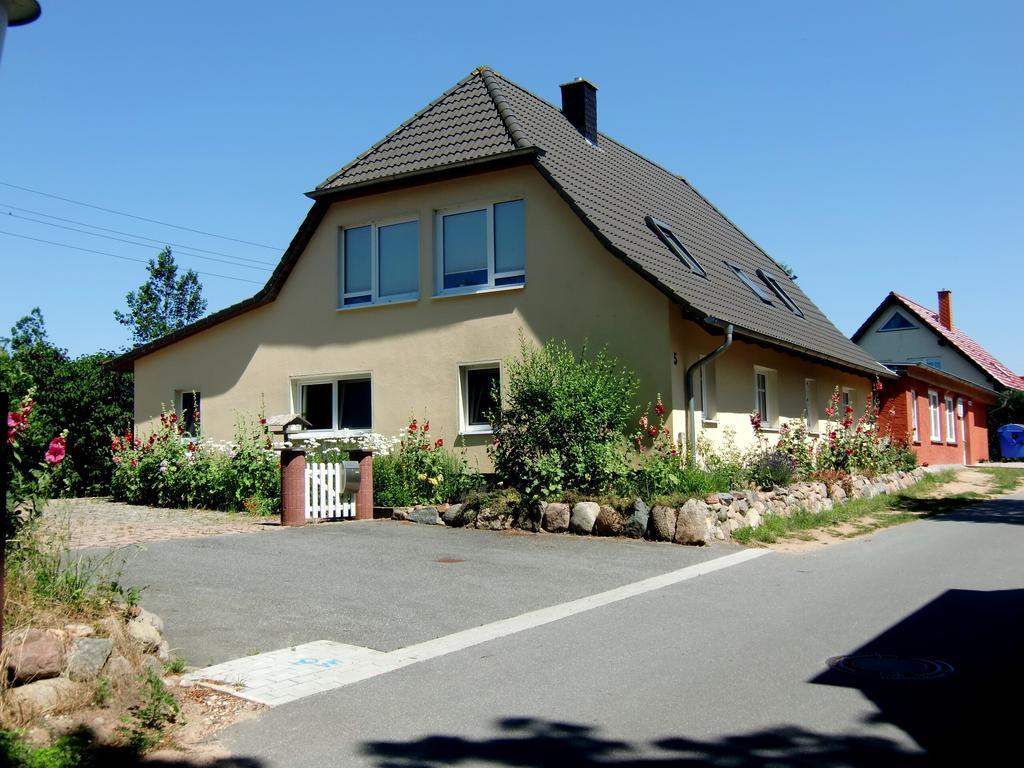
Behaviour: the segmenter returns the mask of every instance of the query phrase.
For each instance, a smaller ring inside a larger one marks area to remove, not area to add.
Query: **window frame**
[[[901,312],[898,310],[894,310],[887,320],[876,328],[875,333],[885,333],[898,332],[917,329],[917,326]],[[894,322],[897,317],[901,318],[907,325],[902,325],[898,327],[885,327]]]
[[[801,319],[806,317],[800,307],[796,304],[774,276],[765,270],[759,268],[755,270],[758,276],[778,298],[785,308]]]
[[[468,373],[472,370],[497,370],[498,376],[499,396],[502,388],[503,376],[502,363],[500,359],[458,364],[458,419],[460,435],[493,435],[493,427],[490,423],[471,425],[469,419],[469,388]]]
[[[418,301],[420,297],[422,251],[420,239],[420,220],[418,216],[374,220],[361,224],[338,227],[337,284],[337,310],[342,311],[374,306],[378,306]],[[384,297],[379,296],[379,229],[407,223],[417,223],[416,256],[416,291]],[[345,292],[345,235],[346,231],[359,229],[370,226],[370,239],[371,255],[370,259],[371,279],[370,291]],[[345,298],[370,295],[370,301],[350,304],[345,304]]]
[[[671,226],[659,219],[648,215],[645,219],[646,224],[662,242],[690,272],[700,277],[708,279],[706,271],[682,243]]]
[[[916,444],[920,444],[920,428],[918,408],[918,400],[916,390],[910,390],[911,407],[912,441]]]
[[[774,303],[769,295],[755,283],[742,267],[734,262],[725,259],[724,262],[732,271],[739,280],[760,300],[765,304],[773,307]]]
[[[175,411],[177,415],[179,424],[185,429],[184,436],[195,438],[200,438],[202,433],[202,397],[201,390],[194,388],[185,388],[175,390]],[[186,395],[194,395],[198,402],[194,401],[193,409],[199,412],[200,416],[198,424],[198,428],[195,433],[189,432],[186,426],[184,399]]]
[[[804,379],[804,393],[805,423],[808,433],[813,434],[817,434],[820,430],[820,418],[818,414],[817,401],[817,387],[815,379],[809,377]]]
[[[526,285],[526,196],[514,196],[509,198],[455,208],[439,209],[434,211],[434,298],[521,289]],[[487,269],[488,279],[484,284],[446,289],[444,285],[444,217],[485,210],[486,216]],[[496,258],[494,212],[495,206],[512,202],[523,202],[523,232],[524,238],[523,269],[496,272]],[[523,277],[521,282],[497,284],[496,280]]]
[[[754,405],[753,410],[762,416],[762,429],[773,430],[778,430],[777,378],[777,370],[766,367],[755,365],[753,384]],[[764,397],[765,413],[761,413],[759,378],[763,376],[764,380]]]
[[[331,399],[332,405],[332,427],[325,429],[304,429],[290,435],[297,438],[317,437],[316,438],[340,436],[343,432],[350,433],[369,433],[373,431],[374,417],[374,393],[373,378],[370,371],[339,374],[319,375],[290,377],[290,413],[302,414],[302,387],[309,385],[332,383]],[[368,381],[370,385],[370,428],[347,428],[340,425],[340,418],[338,398],[339,383],[343,381]]]
[[[849,404],[853,409],[853,415],[856,415],[856,388],[852,387],[841,387],[841,403],[844,409],[844,419],[845,417],[845,409]]]
[[[956,425],[955,401],[953,395],[947,394],[944,397],[944,406],[946,411],[945,418],[945,422],[946,436],[945,441],[947,444],[954,445],[958,443]]]
[[[930,389],[928,390],[929,404],[929,413],[930,443],[942,443],[942,436],[941,432],[942,422],[940,410],[940,399],[938,391]]]

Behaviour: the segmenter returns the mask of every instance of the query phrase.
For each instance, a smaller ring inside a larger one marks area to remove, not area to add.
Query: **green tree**
[[[202,296],[202,286],[196,272],[190,269],[178,278],[178,269],[170,248],[166,246],[155,259],[150,259],[147,266],[148,278],[137,290],[126,294],[128,312],[114,311],[115,319],[131,331],[133,344],[141,345],[180,328],[200,318],[206,312],[207,302]]]

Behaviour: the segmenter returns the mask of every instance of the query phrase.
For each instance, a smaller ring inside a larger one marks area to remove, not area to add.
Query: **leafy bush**
[[[87,763],[88,759],[86,754],[88,739],[79,733],[60,737],[54,744],[44,747],[34,747],[28,744],[20,733],[15,731],[0,731],[0,764],[9,768],[79,768]]]
[[[505,486],[514,488],[531,498],[555,496],[565,488],[586,492],[601,493],[609,489],[629,471],[623,446],[624,433],[636,410],[632,401],[639,386],[636,377],[603,350],[591,358],[585,346],[578,357],[562,342],[550,342],[539,348],[532,347],[522,340],[520,359],[506,362],[508,388],[506,402],[489,415],[496,439],[489,448],[498,478]]]
[[[273,449],[265,418],[239,416],[236,422],[235,441],[230,444],[218,444],[186,437],[175,412],[162,413],[158,430],[144,439],[129,432],[110,438],[115,469],[111,482],[111,491],[115,499],[130,503],[169,507],[198,507],[249,512],[255,514],[273,514],[280,510],[280,478],[279,457]]]
[[[797,462],[785,452],[776,449],[756,454],[748,469],[748,477],[752,483],[765,488],[782,487],[790,484],[796,474]]]
[[[150,668],[143,679],[144,691],[142,702],[131,709],[127,722],[118,729],[126,745],[134,751],[140,754],[156,746],[164,739],[166,727],[177,719],[179,708],[177,701],[167,690],[160,676]]]
[[[456,500],[481,484],[480,476],[469,468],[464,458],[445,448],[443,439],[432,439],[429,432],[429,420],[412,419],[396,450],[389,454],[374,455],[373,471],[374,485],[374,504],[380,506],[409,506],[417,504],[434,504]]]

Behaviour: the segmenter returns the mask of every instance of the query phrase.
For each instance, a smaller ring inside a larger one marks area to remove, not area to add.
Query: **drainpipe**
[[[695,463],[696,441],[695,408],[695,399],[693,383],[693,375],[696,370],[701,369],[725,352],[732,345],[734,327],[732,323],[724,324],[715,318],[707,318],[705,322],[719,327],[723,327],[725,332],[725,340],[721,345],[689,366],[685,373],[685,392],[687,403],[687,463],[691,466]]]

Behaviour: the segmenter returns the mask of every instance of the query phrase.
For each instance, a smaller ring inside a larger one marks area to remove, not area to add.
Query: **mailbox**
[[[360,487],[360,470],[359,463],[355,461],[344,461],[341,463],[344,478],[343,483],[343,488],[346,493],[356,494]]]

